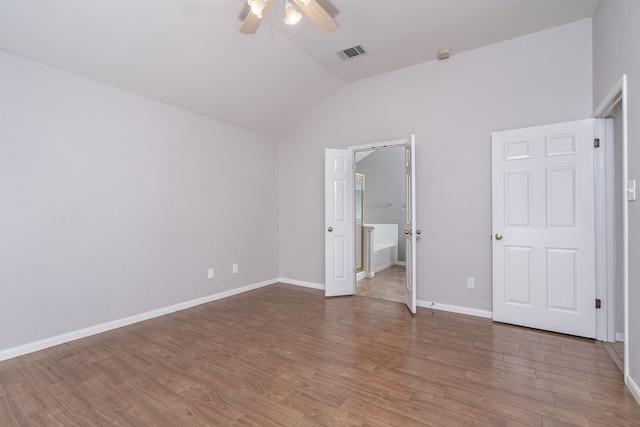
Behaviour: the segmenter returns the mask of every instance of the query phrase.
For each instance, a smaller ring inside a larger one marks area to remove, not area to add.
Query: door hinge
[[[594,141],[594,148],[600,148],[600,140],[599,138],[595,138]]]
[[[601,309],[601,299],[596,299],[595,302],[595,308],[597,309]]]

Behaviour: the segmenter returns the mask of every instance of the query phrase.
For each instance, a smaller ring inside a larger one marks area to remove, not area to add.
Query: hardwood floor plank
[[[615,364],[611,363],[606,366],[599,365],[601,364],[585,362],[584,358],[577,358],[573,360],[569,360],[552,357],[546,357],[546,363],[555,367],[559,367],[576,370],[589,374],[593,374],[601,376],[604,376],[616,379],[621,378],[621,373]]]
[[[230,403],[242,412],[258,414],[282,426],[294,426],[304,415],[304,413],[275,400],[267,397],[251,389],[245,388],[240,391],[230,398]]]
[[[98,427],[105,426],[131,426],[135,424],[133,419],[129,419],[120,412],[123,410],[114,410],[104,406],[98,405],[85,412],[72,414],[74,418],[81,426],[94,426]],[[131,407],[132,405],[123,407],[126,408]]]
[[[443,399],[436,399],[436,404],[443,400],[455,403],[464,402],[463,413],[467,412],[473,414],[486,412],[487,416],[498,417],[494,425],[509,424],[509,422],[530,426],[542,426],[542,416],[532,411],[517,405],[513,405],[503,401],[498,401],[490,399],[487,395],[487,388],[483,387],[475,392],[467,389],[461,389],[457,387],[449,387],[446,394]],[[424,400],[421,394],[417,394],[416,399]]]
[[[463,425],[506,426],[592,425],[625,426],[640,425],[640,407],[622,381],[622,376],[602,344],[596,341],[496,323],[492,320],[421,308],[412,316],[403,304],[359,296],[326,299],[321,291],[279,283],[9,360],[0,362],[0,426],[204,426],[213,425],[264,426],[363,426],[412,425],[455,426]]]
[[[125,408],[119,411],[119,416],[125,419],[129,425],[142,427],[146,426],[163,427],[174,427],[175,425],[174,421],[169,418],[156,408],[153,407],[144,401],[139,401],[136,405]]]
[[[452,367],[463,368],[468,372],[471,371],[473,372],[480,371],[486,374],[496,374],[500,371],[512,372],[516,374],[525,375],[535,378],[536,374],[535,369],[519,365],[508,363],[501,359],[490,357],[479,357],[478,355],[467,353],[461,353],[459,358],[443,356],[436,352],[431,352],[427,357],[428,360],[432,360],[451,365]]]
[[[196,379],[201,383],[207,386],[221,396],[229,396],[236,393],[245,386],[245,383],[228,372],[223,372],[217,369],[214,370],[199,366],[197,366],[186,372],[188,377]]]
[[[95,370],[99,373],[102,378],[105,378],[112,383],[116,385],[122,384],[138,378],[142,375],[141,371],[130,365],[115,355],[114,356],[108,357],[93,363]]]
[[[599,401],[595,399],[591,402],[587,402],[583,400],[574,399],[570,396],[557,396],[556,401],[556,406],[572,411],[578,411],[584,414],[590,421],[594,425],[625,425],[633,426],[640,425],[640,414],[629,413],[626,410],[626,405],[620,405],[617,403],[605,402]]]
[[[577,389],[572,385],[567,385],[556,382],[549,382],[535,377],[525,376],[514,373],[506,372],[502,371],[500,374],[500,380],[523,386],[529,389],[539,390],[552,395],[552,402],[555,402],[558,396],[566,395],[571,397],[576,400],[581,400],[586,402],[593,403],[593,398],[589,391],[582,388]]]
[[[247,413],[241,417],[233,424],[234,426],[251,427],[281,427],[282,425],[275,422],[266,417],[261,415],[257,413]]]
[[[515,407],[525,408],[529,411],[542,416],[547,416],[565,422],[580,426],[584,426],[589,425],[586,415],[578,411],[569,410],[555,405],[555,401],[552,403],[541,400],[535,398],[531,398],[521,393],[513,393],[503,389],[489,386],[487,389],[487,399],[489,403],[495,401],[509,404]]]
[[[571,367],[566,367],[548,364],[544,362],[540,362],[513,356],[505,354],[505,362],[530,368],[539,371],[539,370],[548,372],[551,374],[556,374],[578,379],[586,379],[587,377],[586,373],[578,369],[574,369]]]
[[[162,413],[173,422],[175,426],[202,426],[225,425],[233,425],[237,420],[245,414],[231,407],[228,407],[224,409],[211,407],[206,405],[199,405],[198,403],[190,401],[184,401],[178,403],[167,409]]]
[[[447,391],[448,385],[437,383],[429,379],[399,371],[388,367],[379,365],[373,372],[376,375],[388,381],[394,382],[399,384],[403,384],[415,390],[434,397],[438,396],[443,397]]]
[[[135,380],[126,383],[118,387],[118,389],[126,392],[128,396],[138,402],[143,401],[155,409],[161,411],[165,408],[173,405],[183,400],[177,390],[166,387],[159,382],[163,379],[146,376],[142,376]]]
[[[301,384],[297,384],[294,390],[304,393],[328,406],[339,407],[351,394],[351,388],[347,386],[338,386],[335,382],[335,378],[333,375],[329,375],[319,372],[313,376],[310,380]]]
[[[553,405],[555,401],[554,393],[542,387],[536,387],[536,379],[526,376],[517,376],[517,374],[513,374],[501,373],[498,379],[493,379],[484,383],[488,386],[498,388],[503,391],[507,392],[530,399],[548,403]],[[514,379],[518,379],[518,381],[514,381]]]
[[[18,407],[14,400],[9,396],[0,397],[0,425],[5,426],[16,426],[21,425],[21,421],[24,417]]]
[[[320,425],[324,426],[328,425],[345,426],[362,426],[363,420],[355,418],[351,413],[320,401],[303,392],[295,390],[283,401],[284,404],[293,408],[305,414],[305,416],[295,425]]]
[[[67,413],[63,411],[61,412],[57,412],[44,411],[37,414],[32,415],[29,419],[34,425],[41,426],[62,427],[77,426],[81,425]]]
[[[488,406],[483,398],[484,392],[480,393],[451,388],[444,397],[430,398],[419,392],[415,395],[412,401],[412,412],[419,414],[429,414],[427,419],[430,424],[441,426],[473,425],[492,426],[504,425],[507,418],[512,419],[522,415],[510,408],[507,416],[505,411],[498,411],[492,406]],[[529,425],[537,425],[529,418]]]
[[[425,421],[418,421],[394,411],[386,410],[381,407],[354,397],[350,397],[339,407],[357,416],[367,420],[374,425],[397,426],[429,426],[425,413]]]
[[[91,403],[92,398],[91,393],[82,386],[74,381],[70,381],[67,383],[59,383],[51,384],[48,388],[49,392],[54,395],[58,402],[71,414],[84,412],[90,410],[92,406]]]
[[[88,351],[84,351],[62,359],[58,363],[66,372],[79,382],[82,382],[96,377],[100,375],[99,372],[94,369],[93,363],[109,357],[108,353],[102,352],[98,352],[94,350],[90,350]]]
[[[125,407],[133,406],[137,399],[132,398],[126,394],[121,392],[117,386],[101,377],[97,376],[82,383],[83,389],[87,391],[83,396],[91,408],[100,407],[106,410],[111,410],[116,411]]]
[[[36,399],[35,399],[28,386],[23,382],[9,385],[8,384],[7,389],[9,393],[9,397],[19,410],[22,417],[28,417],[41,411],[46,411],[46,407]]]
[[[259,356],[255,356],[247,360],[262,364],[267,367],[273,368],[277,369],[285,374],[293,375],[308,379],[317,372],[317,369],[310,365],[290,357],[286,357],[281,353],[270,350]]]
[[[387,381],[381,377],[352,368],[347,368],[340,376],[343,378],[347,379],[352,387],[362,387],[367,389],[369,393],[378,394],[379,396],[394,395],[400,397],[398,398],[409,400],[413,394],[414,389],[401,383],[396,383]]]

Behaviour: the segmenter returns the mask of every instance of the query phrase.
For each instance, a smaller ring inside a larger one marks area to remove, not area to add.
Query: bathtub
[[[398,263],[398,224],[366,224],[363,226],[364,232],[364,252],[363,256],[365,276],[370,278],[375,276],[375,273],[390,267]]]

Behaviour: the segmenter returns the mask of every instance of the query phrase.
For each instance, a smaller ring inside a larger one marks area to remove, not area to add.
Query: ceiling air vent
[[[338,57],[344,61],[351,60],[360,56],[368,54],[362,45],[357,45],[352,47],[342,50],[335,52]]]

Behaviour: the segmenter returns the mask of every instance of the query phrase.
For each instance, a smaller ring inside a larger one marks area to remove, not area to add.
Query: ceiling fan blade
[[[295,2],[312,21],[326,33],[332,33],[339,27],[339,23],[327,13],[325,9],[315,0],[311,0],[305,5],[305,0],[294,0]]]
[[[255,34],[262,21],[262,18],[259,18],[253,13],[249,10],[249,11],[242,24],[239,31],[244,34]],[[266,12],[272,1],[273,0],[269,0],[265,2],[265,6],[262,11],[263,17]]]

